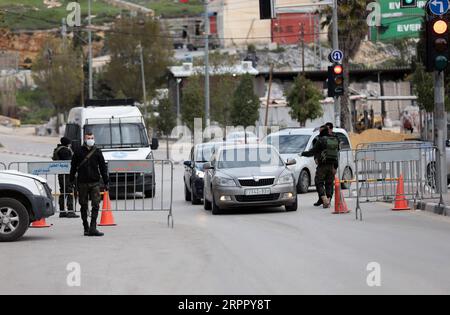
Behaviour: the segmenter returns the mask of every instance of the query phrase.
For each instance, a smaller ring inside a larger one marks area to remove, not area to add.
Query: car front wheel
[[[23,236],[28,229],[30,221],[29,215],[26,209],[22,203],[17,200],[10,198],[0,198],[0,242],[12,242],[17,240]]]
[[[217,215],[222,213],[222,211],[219,206],[218,207],[215,201],[213,196],[212,209],[212,213],[213,215]]]
[[[297,191],[298,193],[303,194],[308,193],[310,184],[311,183],[311,179],[309,174],[308,171],[304,170],[302,170],[299,176],[298,182],[297,185]]]

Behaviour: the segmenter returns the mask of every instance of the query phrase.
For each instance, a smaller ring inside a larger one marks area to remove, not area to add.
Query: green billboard
[[[425,14],[425,10],[424,9],[427,1],[417,1],[418,7],[416,8],[400,8],[400,1],[392,0],[377,0],[381,8],[381,26],[376,27],[371,27],[370,34],[371,41],[388,41],[396,39],[409,38],[418,38],[421,30],[423,18]]]

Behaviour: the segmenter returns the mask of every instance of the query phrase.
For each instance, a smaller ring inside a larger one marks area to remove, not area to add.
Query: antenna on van
[[[87,99],[85,103],[85,107],[97,107],[118,106],[135,106],[135,100],[133,99],[98,99],[92,100],[94,99]]]

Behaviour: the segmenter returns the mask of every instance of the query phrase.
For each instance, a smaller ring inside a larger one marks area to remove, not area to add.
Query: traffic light
[[[260,12],[260,19],[262,20],[273,19],[276,17],[275,8],[275,0],[259,0]]]
[[[449,22],[447,17],[439,17],[435,16],[429,18],[426,23],[426,35],[427,39],[426,54],[426,68],[428,72],[437,71],[443,71],[447,69],[450,58],[450,54],[449,43],[450,41]]]
[[[417,8],[418,4],[417,5],[417,0],[401,0],[400,5],[401,8]]]
[[[342,65],[337,63],[327,68],[329,69],[328,70],[328,79],[327,83],[328,87],[328,97],[331,97],[342,96],[344,92],[344,70]]]

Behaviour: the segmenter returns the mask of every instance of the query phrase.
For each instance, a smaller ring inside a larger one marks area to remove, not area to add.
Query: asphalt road
[[[101,228],[107,234],[103,239],[83,238],[80,220],[52,218],[47,222],[54,224],[50,229],[30,230],[20,242],[1,244],[0,267],[0,294],[239,294],[307,294],[312,293],[335,294],[450,294],[450,270],[447,266],[450,258],[450,219],[422,212],[392,212],[387,204],[367,204],[363,206],[365,221],[356,222],[354,213],[339,216],[331,214],[330,210],[318,209],[311,206],[317,197],[314,192],[300,196],[300,211],[286,214],[282,208],[235,211],[227,215],[213,216],[201,206],[193,206],[183,201],[182,166],[176,166],[174,177],[174,209],[175,229],[167,228],[167,212],[114,212],[117,227]],[[369,274],[366,268],[373,261],[381,266],[381,287],[369,287],[366,280]],[[71,287],[66,283],[70,272],[66,269],[69,263],[77,263],[81,268],[81,287]],[[31,157],[0,154],[0,161],[28,161]],[[348,200],[349,207],[354,210],[354,201]],[[167,190],[162,198],[167,201]]]

